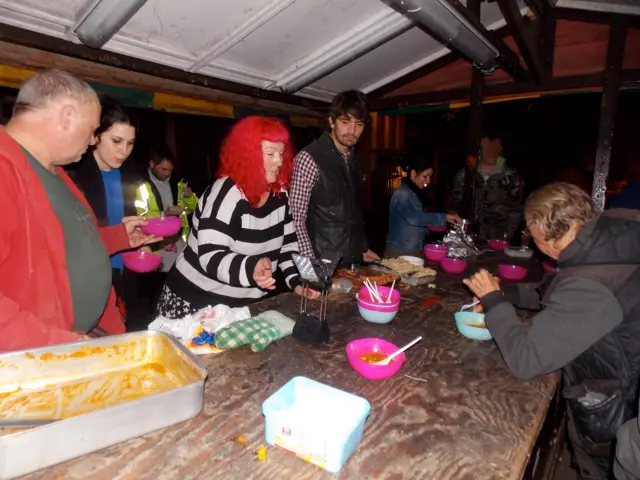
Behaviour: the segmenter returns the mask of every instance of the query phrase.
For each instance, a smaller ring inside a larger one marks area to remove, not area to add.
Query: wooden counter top
[[[264,419],[261,412],[262,402],[295,375],[305,376],[364,397],[372,406],[362,441],[336,479],[430,479],[445,480],[520,479],[559,380],[557,373],[532,381],[520,381],[509,373],[494,342],[479,342],[466,339],[457,332],[452,313],[471,298],[460,283],[462,277],[439,274],[437,290],[425,288],[404,292],[400,312],[390,325],[369,324],[359,317],[352,294],[332,297],[328,315],[332,336],[330,344],[315,348],[301,344],[290,337],[272,344],[261,354],[251,353],[248,347],[214,356],[202,357],[209,370],[203,412],[192,420],[25,477],[25,479],[111,480],[268,479],[318,479],[333,478],[330,474],[282,451],[269,447],[266,461],[257,460],[256,451],[264,441]],[[424,340],[408,351],[408,359],[396,377],[378,382],[363,379],[348,365],[344,350],[347,342],[362,337],[380,337],[401,345],[422,334]],[[289,293],[258,303],[251,311],[274,309],[293,316],[298,308],[298,298]],[[426,310],[418,310],[422,300],[436,294],[443,300]],[[234,441],[241,434],[246,440],[246,448]]]

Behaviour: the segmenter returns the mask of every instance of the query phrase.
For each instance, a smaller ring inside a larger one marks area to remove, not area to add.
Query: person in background
[[[101,98],[101,114],[100,123],[92,138],[90,148],[83,156],[80,162],[70,170],[71,177],[84,194],[96,215],[100,226],[110,226],[119,224],[124,217],[138,215],[135,204],[137,187],[141,181],[141,173],[129,159],[135,143],[136,129],[131,115],[121,104],[108,96]],[[117,254],[111,257],[112,273],[112,282],[124,312],[128,331],[134,331],[146,328],[149,322],[150,311],[140,296],[139,274],[124,268],[121,255]]]
[[[617,432],[617,439],[614,466],[614,475],[617,480],[640,480],[640,417],[637,416],[623,425]]]
[[[364,226],[361,200],[363,176],[353,151],[369,119],[368,104],[364,93],[354,90],[341,93],[334,98],[330,108],[328,121],[330,130],[305,148],[295,157],[291,185],[291,208],[300,245],[300,251],[303,255],[316,258],[331,258],[340,257],[342,265],[379,260],[379,256],[369,249]]]
[[[166,275],[176,261],[178,255],[184,249],[189,231],[189,217],[194,211],[197,206],[198,198],[183,181],[173,181],[173,174],[176,161],[173,152],[165,145],[157,145],[151,148],[149,166],[144,176],[144,181],[140,184],[136,193],[136,206],[138,215],[143,215],[147,218],[160,217],[161,215],[182,217],[182,230],[172,238],[167,238],[158,244],[151,246],[155,253],[159,253],[163,258],[162,266],[159,271],[151,272],[139,277],[140,289],[143,297],[149,300],[149,309],[152,310],[166,280]]]
[[[109,227],[99,226],[88,203],[61,167],[77,161],[86,150],[100,119],[100,105],[95,93],[87,83],[65,72],[54,70],[45,70],[34,74],[20,88],[11,119],[5,129],[0,129],[0,207],[4,213],[0,237],[0,352],[10,351],[75,341],[99,335],[124,333],[125,328],[116,306],[115,295],[111,286],[111,269],[109,254],[140,246],[159,239],[144,235],[138,227],[146,223],[141,217],[125,217],[116,225]]]
[[[481,141],[481,150],[477,168],[475,172],[475,196],[473,210],[473,221],[478,224],[479,230],[478,239],[482,241],[497,238],[506,238],[513,240],[519,231],[522,218],[522,189],[517,171],[508,165],[502,154],[502,141],[500,136],[493,134],[486,134]],[[465,174],[468,169],[464,168],[454,176],[453,195],[454,206],[459,213],[463,209]]]
[[[274,270],[278,267],[283,273],[286,284],[298,294],[303,294],[299,276],[291,255],[298,252],[298,244],[288,202],[287,190],[291,172],[292,152],[290,135],[285,126],[273,118],[251,116],[238,121],[223,142],[220,154],[219,177],[204,193],[195,212],[187,246],[170,271],[158,303],[157,313],[168,318],[181,318],[209,305],[223,304],[232,307],[242,307],[259,300],[275,287]],[[309,290],[309,297],[313,299],[319,296],[318,292]]]
[[[625,176],[629,183],[626,189],[611,199],[608,208],[613,209],[621,208],[638,210],[640,207],[640,166],[636,165],[627,165]]]
[[[413,157],[403,169],[407,176],[403,177],[401,185],[393,194],[390,202],[389,219],[389,229],[387,237],[387,244],[384,254],[385,258],[394,258],[404,255],[408,255],[423,258],[425,238],[428,233],[427,226],[444,227],[447,222],[456,224],[460,222],[460,218],[456,214],[434,213],[426,213],[422,207],[421,197],[422,191],[430,184],[433,173],[432,162],[426,158]]]
[[[519,378],[528,379],[562,369],[563,377],[563,395],[567,401],[568,429],[575,461],[583,478],[596,479],[611,479],[616,431],[637,413],[640,371],[640,213],[630,210],[611,210],[599,215],[589,195],[577,186],[564,183],[549,184],[532,193],[526,202],[525,217],[528,229],[541,252],[558,261],[559,272],[540,285],[517,284],[501,287],[499,281],[484,269],[464,282],[480,301],[485,313],[485,322],[497,344],[508,367]],[[538,311],[530,327],[526,327],[519,319],[515,306]]]

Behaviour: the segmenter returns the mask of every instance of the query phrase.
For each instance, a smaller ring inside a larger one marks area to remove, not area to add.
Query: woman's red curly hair
[[[244,194],[252,205],[259,204],[261,195],[266,192],[271,191],[278,195],[282,189],[289,189],[293,159],[293,151],[289,131],[279,120],[269,117],[249,116],[237,122],[223,141],[220,153],[220,164],[218,173],[220,177],[229,176]],[[280,169],[275,183],[268,184],[265,177],[264,163],[262,149],[262,141],[277,142],[282,142],[285,146],[282,165]]]

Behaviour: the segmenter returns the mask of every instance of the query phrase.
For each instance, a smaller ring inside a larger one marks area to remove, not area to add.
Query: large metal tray
[[[195,356],[172,337],[157,331],[145,331],[4,354],[0,355],[0,419],[60,419],[53,423],[25,430],[9,431],[0,429],[0,480],[12,479],[186,420],[198,414],[202,408],[206,370]]]

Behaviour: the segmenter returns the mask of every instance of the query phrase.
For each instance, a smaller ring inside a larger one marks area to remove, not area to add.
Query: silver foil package
[[[448,252],[447,256],[450,258],[463,259],[469,256],[468,248],[466,246],[462,245],[457,245],[453,246],[450,246]]]
[[[465,242],[465,240],[471,245],[473,245],[472,238],[460,229],[450,229],[443,239],[443,244],[450,246],[447,255],[450,258],[454,258],[463,259],[469,256],[469,248]]]

